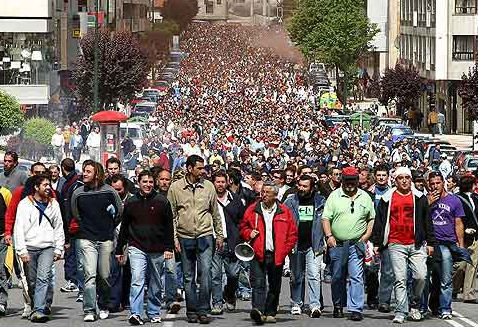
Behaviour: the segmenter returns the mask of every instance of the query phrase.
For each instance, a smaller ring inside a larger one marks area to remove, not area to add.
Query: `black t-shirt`
[[[312,228],[315,209],[314,206],[314,195],[307,198],[303,198],[299,197],[299,215],[298,234],[299,238],[298,245],[298,251],[304,251],[312,246]]]

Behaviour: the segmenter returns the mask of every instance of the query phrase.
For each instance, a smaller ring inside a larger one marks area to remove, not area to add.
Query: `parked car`
[[[458,149],[454,146],[449,144],[441,144],[440,142],[440,152],[443,153],[447,154],[448,157],[453,158],[455,153],[457,150]],[[430,155],[435,148],[437,143],[432,143],[427,146],[424,158],[427,159],[431,156]]]
[[[468,171],[474,172],[478,167],[478,157],[474,156],[469,156],[471,157],[467,157],[463,163],[463,167]]]
[[[389,126],[403,125],[403,122],[401,118],[387,117],[377,117],[377,116],[373,118],[371,124],[372,127]]]
[[[404,125],[396,125],[394,126],[387,126],[386,131],[387,134],[391,134],[392,136],[392,142],[396,143],[394,142],[400,141],[406,138],[411,138],[415,135],[414,134],[413,130],[408,126]]]
[[[142,102],[137,104],[136,104],[132,110],[131,111],[131,117],[139,116],[143,116],[148,117],[155,112],[157,104],[154,102]]]

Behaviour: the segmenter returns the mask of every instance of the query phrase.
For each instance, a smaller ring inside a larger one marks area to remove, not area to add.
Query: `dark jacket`
[[[325,198],[317,193],[315,193],[314,198],[314,216],[312,224],[312,248],[315,254],[320,254],[323,252],[324,240],[324,234],[322,225],[321,220],[324,207],[325,203]],[[298,227],[299,221],[299,199],[297,194],[291,194],[285,199],[284,203],[291,211],[296,224]],[[297,243],[295,247],[297,249]]]
[[[237,195],[232,192],[228,191],[227,195],[229,202],[225,208],[218,200],[218,206],[223,209],[225,217],[227,237],[227,241],[228,249],[230,254],[234,254],[235,246],[241,242],[239,225],[244,215],[245,207],[242,202],[238,195]]]
[[[456,194],[462,203],[463,208],[465,213],[465,218],[464,223],[465,225],[465,229],[470,229],[468,228],[475,229],[477,232],[474,234],[465,234],[465,245],[470,246],[477,237],[478,229],[478,222],[475,220],[478,219],[478,195],[474,193],[470,194],[472,199],[475,207],[474,214],[476,215],[473,215],[471,204],[469,198],[467,194],[462,192],[458,192],[460,193]]]
[[[5,231],[5,215],[7,208],[4,198],[2,194],[0,194],[0,235],[3,235]],[[3,267],[0,267],[0,269],[3,269]]]
[[[415,242],[415,246],[422,246],[425,242],[429,246],[435,246],[436,241],[432,222],[429,213],[428,199],[422,193],[413,189],[414,205]],[[375,247],[384,248],[388,246],[388,238],[390,230],[390,209],[392,196],[396,189],[397,188],[392,188],[382,196],[376,209],[376,213],[371,240]]]
[[[169,202],[165,196],[153,190],[151,194],[144,196],[138,193],[130,197],[125,203],[120,232],[116,249],[116,254],[122,255],[126,244],[133,246],[146,253],[161,253],[174,250],[174,232],[172,211]]]
[[[71,199],[72,215],[78,220],[79,226],[79,233],[75,236],[79,239],[85,239],[95,241],[100,241],[113,240],[115,227],[118,225],[122,216],[123,206],[121,199],[115,190],[110,186],[105,184],[97,188],[91,188],[85,184],[74,191]]]

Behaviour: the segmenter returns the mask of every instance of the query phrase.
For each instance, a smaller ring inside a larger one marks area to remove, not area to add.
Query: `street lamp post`
[[[99,110],[99,87],[98,83],[99,63],[99,27],[98,23],[99,15],[99,0],[96,0],[95,5],[96,18],[95,21],[95,41],[94,48],[95,46],[94,55],[94,87],[93,91],[94,99],[94,110]]]

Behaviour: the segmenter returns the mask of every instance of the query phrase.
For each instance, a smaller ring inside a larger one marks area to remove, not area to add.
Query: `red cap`
[[[348,166],[350,167],[345,167],[342,171],[342,177],[345,178],[353,178],[358,177],[359,173],[357,169],[354,167],[352,167]]]

